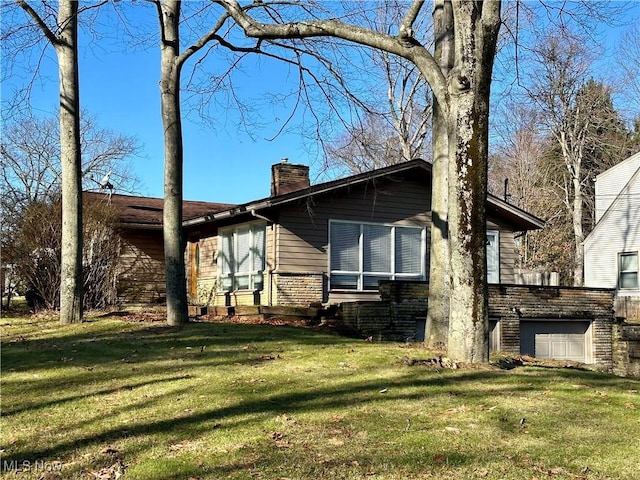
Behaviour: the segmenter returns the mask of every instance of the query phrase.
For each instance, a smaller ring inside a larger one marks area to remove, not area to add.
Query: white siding
[[[596,222],[599,222],[601,218],[617,197],[633,175],[640,167],[640,151],[634,155],[608,170],[597,176],[595,187],[595,206],[596,210],[595,215]]]
[[[636,154],[629,159],[599,176],[596,185],[596,194],[601,197],[595,197],[607,200],[612,197],[603,188],[603,184],[615,190],[619,184],[624,184],[614,202],[609,202],[606,213],[586,239],[584,244],[585,248],[585,287],[616,288],[618,277],[618,253],[640,251],[640,154]],[[640,291],[627,291],[619,292],[626,295],[640,295]],[[629,165],[635,167],[632,171],[628,169]],[[607,175],[612,172],[616,175]],[[621,164],[624,168],[618,168]],[[623,187],[628,184],[627,188]]]

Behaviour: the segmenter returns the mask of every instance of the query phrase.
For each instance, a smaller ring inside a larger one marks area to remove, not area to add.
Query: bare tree
[[[54,194],[51,198],[33,200],[25,207],[11,225],[11,235],[2,239],[3,260],[12,265],[12,274],[20,283],[25,290],[25,296],[31,310],[54,309],[59,308],[60,294],[61,254],[61,238],[62,230],[60,197]],[[85,309],[103,308],[116,302],[116,276],[120,247],[119,237],[114,232],[116,221],[116,213],[105,196],[105,202],[95,201],[84,205],[83,235],[85,239],[83,253],[83,274],[82,279],[84,290],[83,300]]]
[[[180,96],[181,84],[181,71],[186,61],[210,42],[214,40],[226,43],[219,33],[223,27],[226,19],[224,15],[204,34],[183,51],[180,46],[181,0],[154,0],[160,31],[161,73],[160,86],[162,115],[164,131],[164,150],[165,154],[163,228],[167,301],[167,322],[171,325],[179,325],[188,321],[186,278],[184,255],[185,242],[182,229],[183,177],[183,160],[182,127]]]
[[[449,198],[451,194],[449,187],[449,143],[451,132],[446,115],[446,106],[441,104],[434,93],[432,131],[432,162],[431,215],[429,294],[427,316],[425,328],[425,342],[432,347],[447,346],[449,339],[449,320],[451,309],[451,257],[449,241]],[[453,6],[449,0],[434,0],[434,8],[432,12],[434,40],[434,59],[443,76],[448,78],[455,63],[455,48]]]
[[[430,158],[430,153],[426,147],[426,143],[429,138],[432,106],[428,87],[414,65],[401,58],[392,56],[385,52],[373,51],[370,54],[374,68],[367,72],[367,76],[375,81],[372,87],[378,93],[375,98],[376,103],[367,107],[367,111],[360,117],[332,142],[325,145],[325,153],[324,168],[350,174],[359,173],[417,158]]]
[[[82,206],[81,183],[80,112],[78,69],[78,23],[79,3],[73,0],[59,0],[57,16],[53,17],[49,6],[45,3],[41,14],[29,3],[24,0],[16,0],[18,5],[27,13],[47,41],[54,49],[58,58],[60,104],[59,117],[60,127],[62,206],[62,231],[60,295],[60,323],[73,323],[82,321]]]
[[[195,71],[191,75],[187,83],[199,95],[204,95],[210,98],[225,87],[229,87],[229,94],[242,113],[246,110],[237,97],[232,85],[226,82],[234,69],[245,55],[254,54],[285,62],[297,69],[298,76],[298,90],[294,93],[296,106],[302,103],[311,104],[310,93],[310,83],[315,84],[323,98],[332,99],[327,104],[332,111],[339,110],[330,91],[351,101],[358,101],[344,86],[342,77],[331,61],[315,51],[305,50],[299,46],[292,47],[283,45],[284,50],[293,53],[288,57],[275,54],[264,49],[262,43],[248,46],[237,46],[230,39],[229,14],[223,10],[221,15],[205,33],[198,37],[196,32],[205,24],[203,20],[196,21],[196,25],[188,29],[188,35],[193,40],[187,48],[181,49],[181,26],[183,22],[182,2],[178,0],[150,0],[155,4],[160,32],[161,68],[160,90],[162,115],[164,128],[165,178],[163,224],[165,267],[167,287],[167,322],[174,326],[188,321],[184,257],[185,243],[182,232],[182,180],[183,158],[180,93],[182,88],[181,79],[182,70],[188,60],[200,52],[197,65],[203,62],[205,55],[216,46],[236,55],[228,64],[224,73],[217,77],[214,86],[204,86],[195,79]],[[317,76],[310,70],[302,65],[301,58],[306,54],[325,69],[326,73],[324,77]],[[213,17],[202,14],[210,12],[211,4],[196,4],[197,11],[190,16],[190,20]],[[314,115],[318,124],[322,122]]]
[[[578,39],[567,37],[551,36],[543,39],[536,49],[530,84],[527,89],[529,98],[540,111],[540,120],[549,135],[555,140],[559,155],[565,167],[564,175],[556,182],[563,195],[565,205],[570,215],[574,241],[574,258],[573,285],[580,286],[583,281],[583,243],[586,235],[584,219],[588,196],[588,189],[591,184],[593,175],[616,162],[611,158],[605,166],[591,153],[603,139],[600,132],[616,120],[610,101],[610,93],[590,85],[588,81],[593,52]],[[622,154],[616,161],[623,160]]]
[[[3,193],[2,204],[7,206],[6,213],[22,209],[30,202],[50,198],[60,193],[61,183],[59,124],[57,118],[38,119],[30,116],[5,123],[0,148],[0,158],[2,189]]]
[[[56,118],[25,115],[5,122],[0,148],[0,189],[3,193],[0,202],[0,226],[2,234],[3,263],[14,265],[14,276],[30,286],[32,294],[37,294],[48,308],[59,307],[60,279],[61,211],[60,207],[61,187],[61,166],[59,125]],[[139,150],[135,139],[98,127],[91,115],[83,115],[81,132],[83,190],[110,188],[104,192],[111,193],[114,187],[121,191],[135,191],[138,181],[131,171],[127,159]],[[84,243],[89,245],[88,254],[85,248],[83,263],[84,306],[90,309],[114,300],[114,288],[106,288],[108,273],[114,264],[112,256],[114,237],[106,209],[97,210],[94,206],[86,216],[90,221],[89,226],[83,221]],[[99,225],[97,221],[100,217],[101,213],[103,222]]]
[[[218,0],[249,37],[265,39],[296,39],[328,36],[342,39],[403,57],[414,64],[431,87],[438,106],[439,119],[446,125],[449,168],[449,185],[448,224],[450,253],[451,305],[449,315],[448,342],[449,355],[454,359],[475,362],[486,362],[488,358],[486,284],[486,261],[485,242],[489,95],[492,69],[500,23],[500,1],[472,2],[451,2],[454,52],[451,72],[445,77],[441,66],[414,29],[417,19],[426,9],[424,1],[416,0],[407,6],[403,16],[398,23],[382,31],[329,18],[315,17],[304,12],[305,20],[293,17],[289,23],[284,19],[285,9],[278,10],[278,16],[270,19],[249,12],[233,0]]]
[[[549,142],[544,136],[539,123],[538,112],[526,104],[510,101],[498,111],[499,121],[495,123],[494,134],[499,139],[489,163],[489,190],[495,195],[523,209],[533,212],[532,205],[536,198],[543,173],[541,165],[542,157],[548,147]]]
[[[0,144],[0,187],[3,193],[2,203],[7,205],[6,213],[18,212],[29,203],[36,201],[43,201],[59,196],[61,192],[61,168],[59,124],[55,117],[38,117],[28,114],[12,119],[5,123]],[[83,111],[81,122],[82,178],[82,190],[102,188],[100,184],[104,179],[115,189],[122,192],[133,192],[137,189],[139,181],[132,171],[128,159],[140,150],[135,139],[98,126],[95,118]]]

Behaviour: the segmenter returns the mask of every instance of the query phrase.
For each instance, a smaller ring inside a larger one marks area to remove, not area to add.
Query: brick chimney
[[[280,163],[272,165],[271,196],[275,196],[306,188],[310,186],[309,167],[305,165],[288,164],[288,158],[284,158]]]

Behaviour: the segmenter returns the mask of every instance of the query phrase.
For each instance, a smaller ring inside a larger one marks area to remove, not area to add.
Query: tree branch
[[[49,41],[54,47],[60,44],[60,42],[54,33],[50,29],[44,21],[38,14],[31,6],[31,5],[24,0],[16,0],[16,2],[34,21]]]
[[[245,12],[236,0],[212,0],[225,8],[248,37],[267,39],[299,39],[330,36],[368,47],[385,51],[405,58],[417,64],[442,107],[448,105],[448,96],[445,78],[430,52],[416,40],[409,46],[398,37],[393,36],[355,25],[331,19],[323,20],[310,20],[291,23],[273,24],[267,24],[259,22]],[[409,22],[419,11],[424,2],[417,0],[412,5],[410,11],[405,17],[405,22]]]
[[[401,22],[398,36],[402,42],[410,46],[415,42],[413,29],[413,25],[424,4],[424,0],[414,0]]]

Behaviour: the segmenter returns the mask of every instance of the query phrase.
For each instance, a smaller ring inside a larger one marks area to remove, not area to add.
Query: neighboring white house
[[[585,287],[616,288],[618,296],[634,296],[640,298],[639,258],[640,254],[640,151],[626,160],[597,176],[595,186],[595,212],[596,226],[584,241],[584,263]]]

